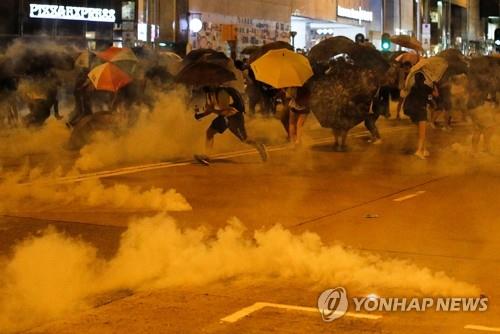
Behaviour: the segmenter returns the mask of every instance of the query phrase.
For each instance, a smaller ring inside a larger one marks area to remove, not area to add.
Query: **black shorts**
[[[298,114],[309,114],[310,112],[311,111],[307,108],[300,110],[293,108],[291,108],[290,111],[295,113]]]
[[[226,117],[224,116],[219,116],[214,119],[209,127],[221,134],[225,132],[228,129],[236,136],[242,141],[244,141],[247,139],[247,135],[245,126],[244,121],[244,114],[241,112],[239,112],[234,115]]]
[[[413,123],[417,123],[428,120],[427,115],[427,109],[422,109],[418,108],[420,109],[410,110],[409,113],[408,113]]]

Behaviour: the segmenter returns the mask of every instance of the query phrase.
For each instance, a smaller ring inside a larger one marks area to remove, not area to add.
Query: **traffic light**
[[[391,48],[391,44],[390,35],[388,33],[384,33],[383,35],[382,33],[382,41],[381,46],[383,51],[387,51]]]
[[[359,33],[357,34],[356,34],[355,38],[355,42],[361,44],[365,42],[365,38],[364,34],[360,33]]]
[[[500,53],[500,28],[497,28],[494,33],[494,42],[497,54],[498,53]]]

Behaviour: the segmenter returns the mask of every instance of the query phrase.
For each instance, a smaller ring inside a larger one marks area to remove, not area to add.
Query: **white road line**
[[[427,191],[418,191],[418,192],[408,195],[398,198],[397,198],[392,201],[399,202],[405,201],[407,200],[421,195],[425,193]]]
[[[500,332],[500,328],[498,327],[491,327],[476,325],[466,325],[464,328],[464,329],[480,331],[493,332]]]
[[[155,163],[133,166],[119,168],[111,170],[87,173],[73,176],[67,176],[54,179],[42,180],[22,183],[23,185],[40,184],[57,184],[72,183],[95,179],[111,177],[161,169],[177,167],[190,165],[194,162],[191,160],[183,160],[185,161]],[[258,154],[257,150],[251,149],[244,150],[236,151],[225,153],[216,154],[211,157],[218,159],[225,159]],[[268,147],[267,151],[272,152],[281,151],[289,149],[291,145],[285,144],[282,144]],[[325,137],[323,138],[318,138],[313,140],[311,145],[333,142],[333,137]],[[399,128],[393,128],[384,132],[391,133],[401,131],[407,129],[406,127],[401,127]],[[358,135],[366,136],[370,132],[364,131],[359,133],[357,132],[349,136],[352,137]]]
[[[250,306],[237,311],[221,319],[222,322],[234,323],[249,315],[266,307],[307,312],[315,312],[319,313],[319,308],[291,305],[261,302],[258,302]],[[347,312],[344,316],[354,318],[372,320],[377,320],[383,317],[380,315],[374,315],[358,313]]]

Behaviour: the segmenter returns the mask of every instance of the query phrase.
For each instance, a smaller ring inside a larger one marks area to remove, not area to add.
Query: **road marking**
[[[290,305],[271,303],[261,302],[257,302],[250,306],[237,311],[221,319],[222,322],[234,323],[249,315],[266,307],[307,312],[320,312],[319,308]],[[358,313],[348,312],[343,316],[354,318],[372,320],[377,320],[383,317],[380,315],[374,315]]]
[[[417,191],[417,192],[412,194],[397,198],[392,201],[399,202],[405,201],[410,199],[421,195],[425,193],[427,191]]]
[[[464,329],[480,331],[495,332],[500,332],[500,328],[496,327],[491,327],[476,325],[466,325],[464,328]]]
[[[119,168],[115,169],[68,176],[61,177],[53,179],[40,180],[21,183],[22,185],[41,184],[59,184],[80,182],[93,179],[97,179],[131,174],[155,170],[162,169],[185,166],[193,164],[193,160],[181,160],[183,161],[153,163]],[[257,150],[251,149],[216,154],[211,157],[215,159],[225,159],[258,154]],[[267,148],[267,152],[273,152],[286,150],[291,148],[289,144],[279,144]],[[326,137],[313,139],[310,146],[325,143],[332,142],[334,138],[330,136]],[[386,133],[393,133],[408,129],[405,127],[398,127],[396,128],[387,129]],[[365,136],[370,133],[367,131],[352,133],[349,137],[353,137],[357,135],[361,135]]]

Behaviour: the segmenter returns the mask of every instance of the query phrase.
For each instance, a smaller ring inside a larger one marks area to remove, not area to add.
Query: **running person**
[[[244,122],[244,116],[245,108],[244,101],[241,95],[236,89],[229,87],[221,87],[217,88],[205,87],[204,89],[206,100],[204,112],[194,114],[197,120],[201,119],[213,113],[217,115],[209,127],[206,132],[206,148],[207,152],[211,152],[214,145],[214,138],[217,133],[222,134],[228,129],[242,142],[246,143],[255,147],[259,153],[262,161],[267,161],[267,153],[265,147],[262,143],[258,143],[248,138]],[[201,163],[208,165],[209,158],[205,155],[195,155],[195,159]]]

